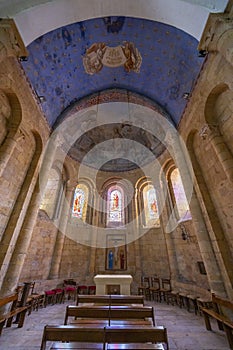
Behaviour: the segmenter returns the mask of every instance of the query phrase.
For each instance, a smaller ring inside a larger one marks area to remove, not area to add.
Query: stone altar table
[[[96,294],[98,295],[111,294],[115,294],[130,295],[130,285],[133,279],[131,275],[97,275],[94,277],[94,281],[96,285]]]

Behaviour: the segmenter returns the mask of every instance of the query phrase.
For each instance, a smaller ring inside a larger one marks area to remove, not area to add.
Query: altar
[[[131,295],[130,294],[130,285],[133,279],[131,275],[97,275],[94,277],[94,281],[96,285],[96,295],[113,294]]]

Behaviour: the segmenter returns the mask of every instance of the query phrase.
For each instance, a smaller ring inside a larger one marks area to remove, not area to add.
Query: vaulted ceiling
[[[10,17],[14,18],[29,53],[28,60],[21,63],[36,95],[44,97],[41,106],[49,125],[54,128],[75,105],[83,101],[83,106],[90,106],[90,99],[94,104],[107,102],[97,96],[104,95],[108,102],[111,95],[112,100],[127,103],[140,103],[140,99],[148,99],[148,105],[156,105],[166,116],[173,126],[177,126],[187,103],[186,94],[191,92],[204,60],[198,53],[198,44],[207,19],[210,12],[223,12],[227,4],[227,0],[194,0],[190,1],[172,0],[125,0],[121,1],[71,0],[46,1],[38,0],[12,0],[0,0],[0,11],[1,17]],[[92,131],[92,139],[94,144],[101,142]],[[123,100],[117,99],[122,92],[126,93]],[[155,147],[161,154],[161,147]],[[122,125],[118,124],[118,128],[122,129]],[[132,135],[128,137],[134,139]]]

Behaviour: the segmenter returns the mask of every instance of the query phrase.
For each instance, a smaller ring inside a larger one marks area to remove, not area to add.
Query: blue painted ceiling
[[[141,95],[150,99],[168,113],[174,124],[178,124],[187,102],[183,97],[183,93],[190,92],[199,73],[203,62],[203,58],[198,57],[197,40],[186,33],[174,27],[161,23],[145,19],[124,17],[107,17],[88,20],[68,25],[48,33],[38,38],[28,46],[29,57],[27,62],[21,62],[32,86],[38,96],[44,96],[46,100],[40,104],[50,126],[53,127],[65,110],[76,102],[92,94],[108,89],[124,89]],[[105,66],[97,73],[91,75],[86,72],[83,63],[83,58],[93,43],[103,43],[109,47],[123,46],[125,42],[131,42],[141,55],[142,60],[139,72],[128,71],[122,66],[112,68]]]

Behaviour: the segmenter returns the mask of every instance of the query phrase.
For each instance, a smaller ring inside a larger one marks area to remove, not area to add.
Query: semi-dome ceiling
[[[0,0],[0,11],[2,17],[13,17],[21,34],[29,53],[28,58],[22,65],[34,91],[40,97],[42,110],[51,128],[55,128],[76,103],[82,101],[83,108],[90,106],[88,97],[109,90],[117,91],[122,89],[148,99],[155,103],[168,118],[173,125],[177,126],[187,103],[184,97],[191,92],[202,66],[204,58],[198,56],[198,43],[210,12],[223,12],[227,4],[227,0],[182,0],[149,0],[145,1],[125,0],[112,1],[104,0],[100,1],[90,0],[51,1],[35,0],[14,1]],[[114,139],[114,125],[109,122],[109,127],[95,129],[97,135],[86,133],[75,141],[76,152],[74,146],[70,154],[81,158],[90,151],[93,145],[85,150],[80,148],[80,142],[90,137],[95,145],[99,144],[98,133],[105,140],[104,132]],[[160,154],[162,149],[160,142],[154,141],[157,145],[154,149],[154,154]],[[116,169],[111,164],[116,163],[108,159],[106,170]],[[139,131],[133,128],[138,137],[137,142],[144,142]],[[117,128],[122,128],[124,124],[118,124]]]

